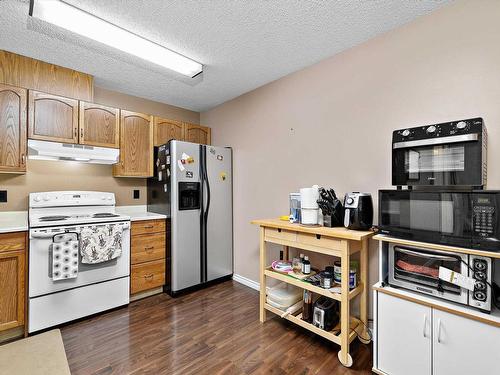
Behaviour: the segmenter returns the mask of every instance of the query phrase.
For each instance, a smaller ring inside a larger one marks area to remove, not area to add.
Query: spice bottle
[[[303,272],[305,274],[310,274],[311,270],[311,265],[308,256],[304,256],[303,265],[302,273]]]
[[[311,323],[312,321],[312,312],[313,308],[312,303],[312,292],[308,290],[304,290],[303,297],[303,306],[302,319],[307,322]]]

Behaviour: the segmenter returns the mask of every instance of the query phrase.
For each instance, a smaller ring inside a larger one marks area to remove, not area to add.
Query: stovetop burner
[[[59,215],[56,215],[52,216],[44,216],[39,218],[40,221],[60,221],[65,220],[71,217],[69,216]]]
[[[116,217],[120,216],[120,215],[112,213],[97,213],[92,215],[93,218],[101,218]]]

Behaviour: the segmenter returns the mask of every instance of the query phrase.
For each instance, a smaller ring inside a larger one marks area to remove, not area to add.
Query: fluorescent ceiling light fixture
[[[203,71],[203,65],[193,60],[110,23],[91,14],[59,0],[31,0],[30,5],[30,16],[52,24],[130,54],[190,77],[194,77]]]

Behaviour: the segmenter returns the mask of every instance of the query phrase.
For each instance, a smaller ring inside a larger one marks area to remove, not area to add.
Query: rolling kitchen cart
[[[277,219],[268,219],[264,220],[253,220],[252,224],[260,225],[260,322],[266,322],[266,312],[270,311],[280,316],[284,312],[266,303],[266,278],[269,277],[335,300],[340,301],[340,323],[331,331],[326,331],[302,320],[302,313],[286,315],[286,319],[340,345],[341,349],[338,353],[339,360],[346,367],[352,366],[353,361],[349,351],[349,345],[357,337],[365,344],[370,342],[369,335],[367,331],[367,290],[368,242],[374,233],[370,231],[355,231],[340,227],[334,228],[304,226]],[[286,257],[288,258],[288,248],[291,247],[335,257],[341,259],[341,293],[333,293],[328,290],[275,271],[267,265],[267,255],[266,242],[285,246]],[[358,284],[355,289],[349,290],[349,269],[351,255],[360,251],[359,262]],[[350,315],[350,302],[358,295],[360,299],[360,315],[358,319]]]

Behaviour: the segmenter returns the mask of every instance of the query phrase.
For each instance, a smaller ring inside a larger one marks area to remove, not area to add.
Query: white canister
[[[309,224],[314,225],[318,224],[318,214],[319,210],[317,209],[301,209],[301,223],[304,224]]]
[[[319,209],[317,201],[319,198],[319,187],[316,185],[312,186],[314,187],[308,188],[302,188],[300,189],[301,201],[301,208],[310,209]]]

